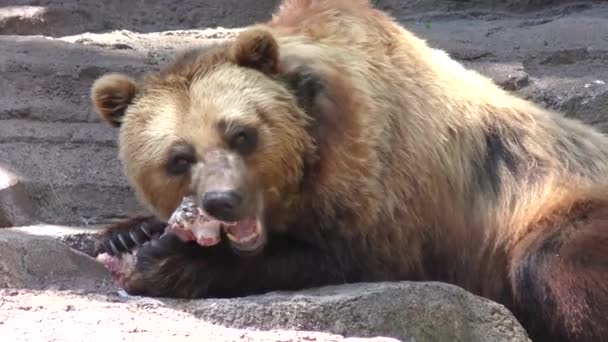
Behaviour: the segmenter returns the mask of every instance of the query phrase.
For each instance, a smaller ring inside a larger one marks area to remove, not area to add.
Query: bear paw
[[[129,253],[135,249],[140,247],[149,242],[160,237],[165,231],[166,225],[167,224],[153,217],[134,217],[114,224],[106,228],[105,232],[100,235],[97,244],[95,254],[107,253],[111,256],[118,256],[124,253]]]

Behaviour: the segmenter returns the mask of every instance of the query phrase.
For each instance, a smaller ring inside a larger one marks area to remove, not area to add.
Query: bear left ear
[[[255,69],[268,74],[272,74],[276,73],[278,69],[279,51],[278,43],[270,32],[261,28],[252,28],[241,33],[236,39],[231,50],[232,57],[237,65]]]
[[[92,86],[91,91],[91,99],[96,110],[104,120],[114,127],[120,127],[122,120],[127,108],[131,103],[137,92],[137,85],[132,79],[124,75],[115,73],[111,73],[102,76],[97,79]]]

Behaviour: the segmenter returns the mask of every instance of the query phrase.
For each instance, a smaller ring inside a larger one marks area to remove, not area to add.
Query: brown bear
[[[194,298],[242,296],[276,290],[294,290],[340,283],[387,281],[437,281],[451,283],[505,305],[514,312],[535,341],[608,341],[608,162],[608,138],[595,129],[508,94],[486,78],[465,68],[401,27],[394,19],[362,0],[285,0],[269,22],[252,25],[232,40],[208,48],[188,50],[163,69],[137,81],[120,74],[102,75],[92,86],[92,101],[102,117],[120,130],[120,155],[129,179],[139,197],[153,210],[155,216],[134,218],[109,227],[101,237],[99,251],[111,256],[115,266],[128,256],[132,266],[114,270],[118,281],[131,293],[153,296]],[[186,195],[196,199],[201,208],[222,227],[221,243],[206,247],[164,231],[168,219]]]

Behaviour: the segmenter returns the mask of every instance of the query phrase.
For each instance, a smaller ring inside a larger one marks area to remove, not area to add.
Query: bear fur
[[[111,225],[100,239],[100,251],[117,256],[137,250],[137,260],[123,285],[131,293],[170,297],[227,297],[361,281],[438,281],[450,283],[505,305],[518,317],[534,341],[608,341],[608,138],[595,129],[507,93],[486,78],[466,68],[404,29],[389,16],[362,0],[284,0],[270,21],[250,26],[235,39],[209,48],[186,51],[162,70],[137,81],[120,74],[102,75],[92,87],[92,100],[101,117],[120,130],[120,153],[128,178],[139,196],[156,215]],[[264,245],[248,255],[232,248],[230,239],[208,249],[163,233],[164,224],[186,194],[201,196],[216,184],[212,174],[231,174],[220,181],[244,191],[249,213],[257,211],[265,236]],[[229,130],[247,126],[236,141],[226,137]]]

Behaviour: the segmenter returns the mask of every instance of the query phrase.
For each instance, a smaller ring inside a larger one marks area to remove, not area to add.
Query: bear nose
[[[237,221],[237,214],[242,201],[241,195],[235,191],[212,191],[210,192],[206,192],[203,196],[202,202],[203,208],[208,214],[219,220],[230,222]]]

